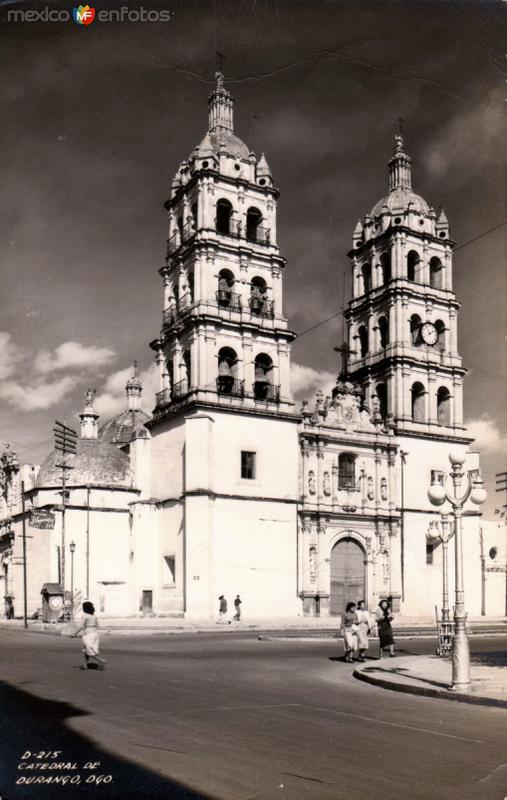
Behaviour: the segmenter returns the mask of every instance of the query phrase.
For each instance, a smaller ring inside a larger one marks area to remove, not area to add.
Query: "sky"
[[[207,127],[207,97],[214,83],[215,51],[224,53],[226,84],[235,97],[235,131],[258,156],[264,151],[282,195],[278,205],[278,239],[287,264],[284,274],[284,311],[299,337],[293,347],[293,388],[298,399],[333,383],[340,366],[332,347],[342,341],[340,316],[306,334],[305,330],[340,312],[350,295],[348,252],[354,226],[387,191],[387,167],[398,117],[404,118],[406,150],[413,158],[413,186],[434,208],[444,207],[458,248],[454,261],[454,289],[462,305],[458,326],[459,348],[468,372],[465,384],[465,415],[480,450],[493,513],[494,473],[506,469],[507,420],[505,411],[507,324],[505,159],[506,118],[504,57],[507,5],[499,0],[476,1],[313,0],[241,0],[198,2],[143,3],[145,8],[171,10],[170,21],[138,23],[8,22],[8,9],[69,9],[72,4],[0,2],[0,443],[9,442],[21,460],[40,464],[51,448],[51,430],[55,418],[77,426],[87,387],[95,387],[102,421],[125,407],[124,386],[136,358],[145,384],[144,408],[151,412],[155,379],[149,342],[159,334],[163,293],[158,271],[164,259],[167,224],[163,205],[178,165],[202,139]],[[121,7],[122,2],[95,3],[95,11]]]

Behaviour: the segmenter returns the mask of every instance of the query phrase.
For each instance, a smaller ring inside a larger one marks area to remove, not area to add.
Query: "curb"
[[[477,695],[458,693],[449,691],[445,692],[441,690],[422,687],[400,682],[390,681],[384,678],[379,678],[364,673],[363,669],[359,668],[355,668],[353,674],[355,678],[369,684],[388,690],[409,694],[441,699],[449,701],[456,701],[475,705],[490,706],[503,708],[507,708],[507,700],[504,700]]]

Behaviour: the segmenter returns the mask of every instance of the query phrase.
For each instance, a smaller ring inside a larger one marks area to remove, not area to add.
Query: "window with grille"
[[[339,488],[355,488],[356,479],[355,478],[355,472],[356,456],[348,453],[342,453],[339,457],[338,468],[338,478]]]
[[[249,451],[241,451],[241,477],[244,479],[255,479],[256,475],[256,453]]]

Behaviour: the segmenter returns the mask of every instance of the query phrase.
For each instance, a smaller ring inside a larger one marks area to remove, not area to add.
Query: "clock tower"
[[[389,163],[389,191],[357,225],[353,234],[353,249],[349,254],[352,266],[352,298],[346,312],[349,342],[349,374],[363,388],[366,405],[394,424],[398,434],[452,438],[464,436],[462,399],[463,367],[457,348],[457,315],[459,304],[453,291],[452,274],[452,252],[454,244],[450,237],[448,221],[443,210],[438,214],[412,189],[411,158],[406,154],[401,133],[394,138],[394,151]]]

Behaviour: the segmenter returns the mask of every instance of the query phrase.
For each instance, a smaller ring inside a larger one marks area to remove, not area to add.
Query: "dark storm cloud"
[[[158,4],[175,12],[169,24],[93,24],[88,28],[69,24],[8,24],[1,13],[0,233],[2,329],[34,359],[40,350],[53,350],[68,340],[114,349],[118,358],[112,369],[121,370],[135,357],[146,368],[151,357],[147,345],[159,329],[161,294],[157,270],[163,261],[166,224],[163,207],[175,169],[206,133],[208,95],[213,79],[215,50],[224,52],[227,80],[236,100],[236,131],[258,155],[264,150],[282,194],[279,209],[279,240],[288,262],[284,282],[285,308],[293,328],[303,330],[340,310],[350,289],[347,256],[354,224],[387,192],[387,168],[397,116],[405,118],[407,147],[414,160],[414,187],[433,206],[445,205],[455,240],[463,243],[507,218],[499,156],[505,129],[503,54],[505,7],[501,2],[324,2],[179,2]],[[473,374],[466,386],[466,413],[473,419],[486,412],[503,426],[504,400],[498,384],[505,369],[504,239],[500,230],[455,254],[455,289],[464,302],[459,325],[460,350]],[[297,362],[335,373],[339,367],[331,348],[341,337],[339,319],[297,340],[293,353]],[[0,435],[27,443],[26,430],[32,426],[36,442],[50,429],[51,411],[28,416],[9,412]],[[30,356],[19,363],[25,385],[31,385]],[[84,375],[71,397],[75,409],[88,377]],[[115,8],[122,3],[95,4],[96,8]],[[98,369],[97,388],[108,374]]]

